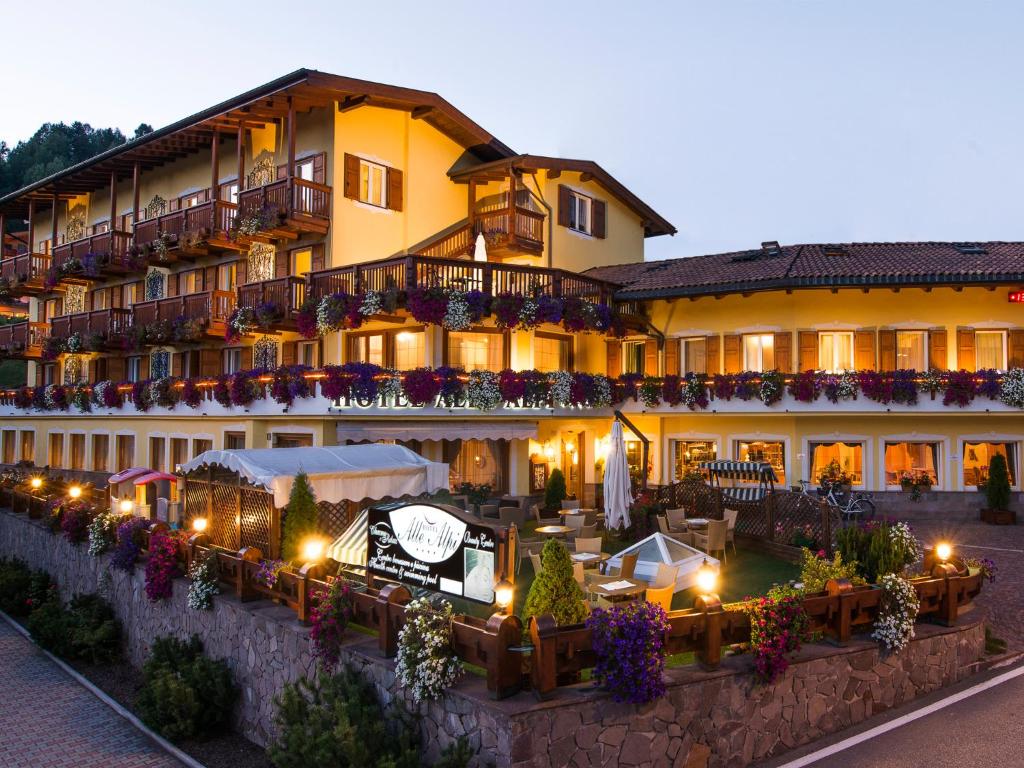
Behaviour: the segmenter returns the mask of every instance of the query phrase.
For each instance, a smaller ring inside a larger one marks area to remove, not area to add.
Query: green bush
[[[12,616],[22,617],[28,615],[34,606],[46,601],[51,582],[49,575],[43,571],[31,571],[25,563],[18,559],[0,559],[0,610]]]
[[[460,737],[456,742],[452,742],[449,746],[444,749],[439,759],[434,763],[433,768],[466,768],[473,754],[468,741],[465,737]]]
[[[109,603],[97,594],[86,594],[75,596],[67,607],[63,605],[54,588],[50,598],[45,600],[30,613],[26,625],[37,644],[56,655],[73,660],[80,660],[95,664],[112,662],[120,656],[120,626]]]
[[[826,583],[832,579],[849,579],[854,585],[863,584],[864,580],[857,572],[857,565],[856,561],[844,562],[841,553],[837,551],[832,560],[820,556],[803,547],[800,582],[802,582],[804,591],[808,593],[814,593],[824,591]]]
[[[579,623],[585,620],[588,612],[583,593],[573,574],[573,565],[566,547],[557,540],[549,539],[544,546],[541,556],[543,569],[532,582],[524,607],[524,615],[528,617],[551,614],[558,625],[565,625]]]
[[[389,731],[384,713],[371,685],[348,668],[332,676],[322,671],[315,680],[300,678],[295,684],[287,684],[275,701],[277,708],[275,719],[278,729],[278,740],[267,749],[272,763],[279,768],[420,768],[418,729],[408,721]]]
[[[1010,482],[1006,458],[1000,454],[995,454],[990,461],[988,477],[985,486],[986,499],[988,508],[994,510],[1005,510],[1009,508],[1011,492]]]
[[[149,657],[143,667],[144,682],[137,701],[138,710],[144,722],[168,739],[176,740],[207,735],[227,725],[238,692],[233,683],[230,670],[224,661],[210,659],[202,654],[202,646],[197,636],[192,636],[187,642],[165,636],[154,639]]]
[[[301,472],[295,476],[283,522],[282,552],[284,560],[295,561],[300,553],[303,541],[317,532],[318,511],[316,499],[305,472]]]
[[[898,574],[918,559],[919,553],[914,539],[905,523],[894,523],[882,522],[850,526],[840,530],[836,538],[838,551],[844,562],[857,562],[857,572],[870,583],[876,583],[880,576],[888,574]]]
[[[567,498],[567,494],[566,483],[564,475],[560,469],[556,468],[551,473],[546,484],[544,502],[545,508],[549,510],[555,510],[560,509],[561,502]]]

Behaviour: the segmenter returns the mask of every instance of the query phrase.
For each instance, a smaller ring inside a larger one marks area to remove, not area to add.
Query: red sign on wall
[[[1016,291],[1010,291],[1008,295],[1008,299],[1009,303],[1024,303],[1024,290],[1018,290]]]

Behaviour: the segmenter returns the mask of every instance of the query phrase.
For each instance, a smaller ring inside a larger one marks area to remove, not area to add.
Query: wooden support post
[[[516,177],[514,171],[510,165],[509,170],[509,189],[508,212],[508,228],[507,235],[510,241],[514,238],[515,232],[515,217]]]
[[[293,97],[288,96],[288,108],[287,119],[288,123],[287,132],[287,171],[286,176],[290,183],[293,176],[294,171],[296,148],[296,114]]]
[[[943,581],[944,591],[939,613],[939,622],[944,625],[951,627],[957,625],[959,595],[962,578],[954,574],[945,574]]]
[[[118,179],[116,171],[111,171],[110,182],[110,209],[109,230],[111,233],[111,238],[113,238],[113,233],[117,228],[116,224],[117,216],[117,183]]]
[[[50,241],[49,252],[51,255],[57,244],[57,240],[58,226],[57,222],[59,201],[59,196],[55,193],[53,196],[52,219],[51,224],[51,234]]]
[[[28,247],[27,249],[29,254],[33,253],[35,249],[35,241],[34,237],[35,233],[34,227],[35,201],[31,198],[28,203]]]
[[[852,635],[852,601],[845,598],[853,589],[852,583],[847,579],[830,579],[826,584],[826,591],[830,598],[830,613],[828,619],[828,633],[832,642],[838,646],[847,645]]]
[[[704,613],[704,626],[701,646],[696,654],[698,662],[706,669],[711,670],[717,669],[721,660],[721,648],[723,611],[720,600],[717,595],[702,595],[695,599],[694,608]]]
[[[133,186],[133,211],[132,216],[133,226],[138,223],[140,210],[140,196],[141,192],[140,188],[141,166],[137,160],[133,166],[132,184]]]
[[[238,126],[237,137],[236,155],[237,171],[237,187],[239,194],[244,188],[244,169],[245,147],[245,123],[240,121]]]
[[[557,644],[556,640],[557,628],[554,618],[550,615],[543,615],[538,617],[531,617],[529,627],[530,636],[533,647],[531,670],[531,684],[535,697],[542,700],[548,698],[550,694],[557,686]]]
[[[471,237],[475,239],[475,217],[477,181],[471,178],[468,183],[468,191],[467,196],[468,208],[467,215]]]
[[[219,133],[214,129],[211,142],[211,174],[210,199],[213,204],[213,210],[216,211],[216,202],[219,197]]]
[[[508,650],[511,646],[520,644],[522,636],[522,624],[518,616],[495,613],[487,620],[486,631],[493,636],[492,645],[488,652],[487,663],[487,687],[492,699],[502,699],[517,693],[522,687],[522,672],[521,655]]]
[[[411,600],[411,594],[406,586],[395,584],[388,584],[378,592],[376,608],[377,614],[378,645],[381,655],[387,658],[393,657],[397,652],[399,624],[395,619],[393,605],[403,606]]]
[[[242,602],[258,598],[259,595],[252,590],[246,575],[246,563],[255,563],[257,568],[262,558],[262,553],[257,547],[244,547],[238,551],[238,556],[239,560],[235,586],[236,595]]]

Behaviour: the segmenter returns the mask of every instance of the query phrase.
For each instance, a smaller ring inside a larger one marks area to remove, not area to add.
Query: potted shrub
[[[984,486],[986,501],[986,507],[982,509],[981,514],[982,521],[994,524],[1015,524],[1015,513],[1009,509],[1011,494],[1010,482],[1006,458],[1000,454],[995,454],[990,461],[988,478]]]
[[[549,476],[545,491],[544,502],[545,509],[548,511],[556,511],[561,509],[561,502],[567,498],[567,494],[566,483],[564,475],[560,469],[555,468]]]

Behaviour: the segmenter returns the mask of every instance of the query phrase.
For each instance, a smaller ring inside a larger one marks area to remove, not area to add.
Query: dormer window
[[[571,191],[569,197],[569,228],[585,234],[591,234],[591,216],[592,200],[590,197]]]

